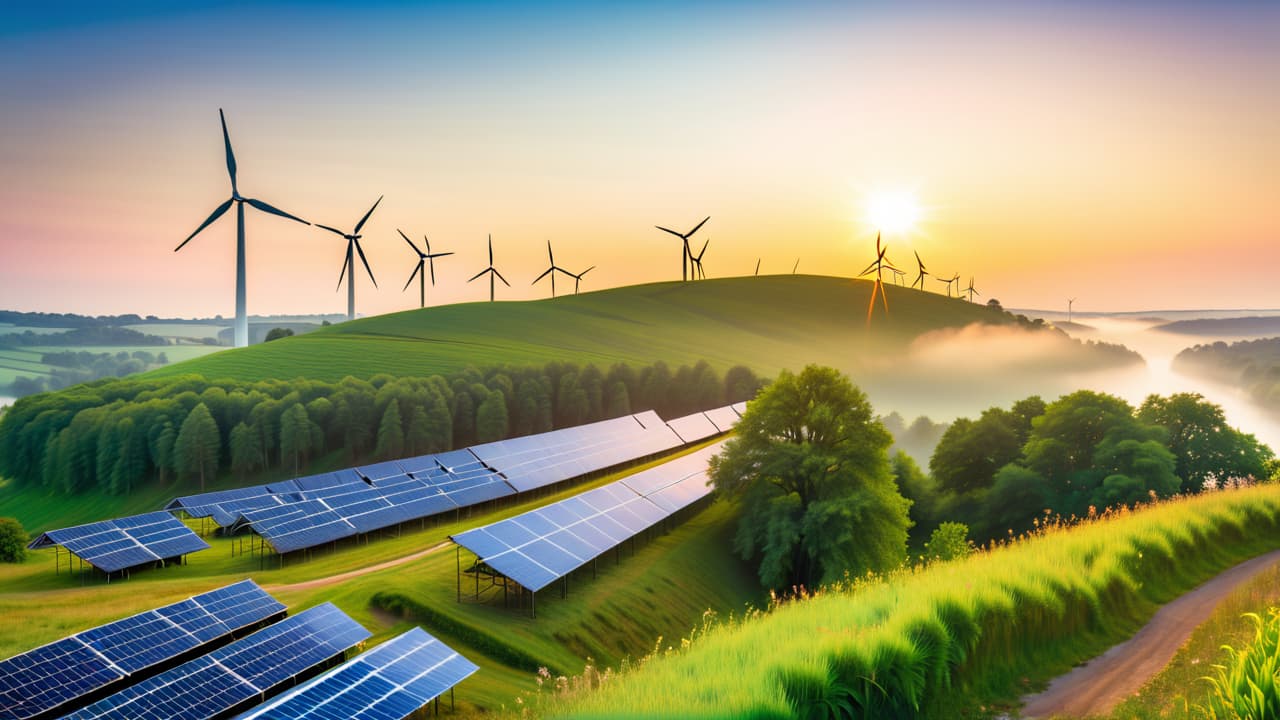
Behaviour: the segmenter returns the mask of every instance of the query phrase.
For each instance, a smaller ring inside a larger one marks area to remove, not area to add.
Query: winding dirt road
[[[1208,619],[1217,605],[1235,588],[1280,561],[1280,549],[1239,564],[1165,605],[1155,615],[1149,623],[1130,639],[1111,648],[1102,655],[1054,680],[1044,692],[1025,698],[1021,713],[1023,718],[1046,718],[1058,716],[1080,717],[1108,713],[1120,702],[1137,691],[1166,666],[1196,628]]]
[[[264,585],[263,588],[268,591],[287,591],[312,589],[335,584],[353,578],[408,563],[439,551],[451,545],[451,541],[446,540],[424,550],[373,565],[346,572],[306,581],[291,584],[275,585]]]

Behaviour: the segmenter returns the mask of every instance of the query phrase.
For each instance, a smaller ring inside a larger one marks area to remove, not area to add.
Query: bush
[[[925,545],[925,553],[928,558],[946,561],[968,556],[972,549],[972,544],[968,538],[968,528],[965,524],[956,522],[943,522],[933,532]]]
[[[26,557],[26,546],[29,541],[29,536],[17,519],[8,517],[0,518],[0,562],[11,563],[19,563],[24,561]]]

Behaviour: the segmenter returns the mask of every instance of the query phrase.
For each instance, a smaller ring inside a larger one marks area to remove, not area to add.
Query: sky
[[[438,261],[428,304],[487,300],[487,282],[465,282],[487,265],[486,238],[492,233],[496,265],[513,287],[498,286],[498,299],[545,298],[550,288],[530,283],[547,266],[546,243],[553,242],[557,264],[576,272],[593,265],[583,290],[678,279],[681,246],[653,225],[687,229],[711,217],[694,238],[710,277],[792,272],[853,276],[874,259],[876,230],[864,206],[881,192],[910,193],[924,209],[915,229],[885,234],[889,259],[914,273],[916,251],[934,275],[958,274],[1007,307],[1056,308],[1075,296],[1075,311],[1280,307],[1280,2],[1152,3],[1126,2],[818,3],[245,3],[4,4],[0,17],[0,309],[200,317],[234,314],[235,213],[229,213],[177,253],[173,251],[230,192],[217,113],[226,110],[241,192],[317,223],[348,229],[382,196],[361,240],[379,286],[357,275],[357,311],[368,316],[417,306],[416,287],[401,291],[417,261],[396,230],[456,254]],[[344,313],[347,293],[335,291],[346,245],[335,235],[248,210],[248,303],[250,314]]]

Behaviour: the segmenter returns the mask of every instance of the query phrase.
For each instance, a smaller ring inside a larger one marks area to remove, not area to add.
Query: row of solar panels
[[[182,511],[192,517],[207,517],[235,532],[246,527],[258,533],[279,553],[294,551],[542,487],[666,451],[728,431],[738,420],[741,404],[665,422],[652,411],[443,453],[381,463],[278,483],[178,498],[166,505],[166,510]]]
[[[620,480],[514,517],[452,536],[453,541],[473,552],[480,562],[534,592],[541,589],[710,493],[707,474],[708,462],[721,448],[722,442]]]
[[[44,532],[29,543],[28,549],[36,549],[59,545],[103,571],[110,573],[156,561],[169,559],[210,548],[207,543],[176,518],[167,512],[158,511],[141,515],[103,521],[85,525]]]
[[[283,619],[285,608],[251,581],[245,581],[111,623],[0,661],[0,717],[24,720],[69,712],[68,718],[194,719],[222,716],[273,692],[305,673],[367,640],[371,634],[329,602]],[[477,670],[475,665],[419,629],[414,629],[247,713],[244,717],[302,717],[301,708],[317,709],[310,717],[354,717],[404,718]],[[265,624],[263,628],[228,643],[239,631]],[[90,698],[118,690],[90,704]]]

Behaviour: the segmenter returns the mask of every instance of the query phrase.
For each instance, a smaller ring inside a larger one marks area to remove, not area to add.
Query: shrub
[[[946,561],[968,556],[972,549],[972,544],[968,538],[968,528],[965,524],[956,522],[943,522],[933,532],[925,545],[925,551],[928,558]]]
[[[0,520],[0,562],[13,563],[19,563],[24,561],[26,556],[26,546],[29,541],[29,536],[17,519],[3,516]]]

